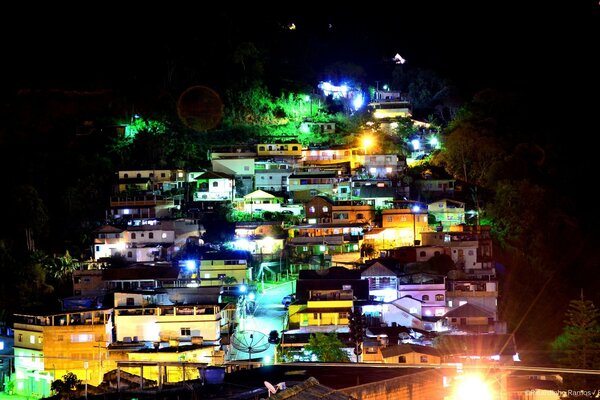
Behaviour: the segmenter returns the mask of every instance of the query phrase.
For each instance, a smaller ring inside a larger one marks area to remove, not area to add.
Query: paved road
[[[238,327],[238,331],[256,331],[264,333],[268,337],[269,331],[276,330],[281,333],[284,328],[285,319],[287,316],[287,312],[282,304],[283,297],[292,293],[295,286],[295,281],[290,281],[278,285],[265,288],[264,293],[258,293],[256,300],[256,306],[253,315],[249,315],[241,321]],[[252,353],[252,359],[260,358],[274,360],[274,355],[275,345],[271,345],[265,351],[258,353]],[[249,356],[248,352],[230,349],[229,360],[247,360]]]

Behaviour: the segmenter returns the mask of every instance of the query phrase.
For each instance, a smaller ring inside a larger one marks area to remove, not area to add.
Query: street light
[[[413,246],[416,246],[417,242],[416,235],[416,218],[417,212],[418,214],[420,210],[420,206],[416,205],[412,207],[413,221]]]
[[[365,156],[367,155],[368,149],[370,147],[374,144],[373,138],[370,136],[363,136],[362,139],[362,143],[364,148]]]

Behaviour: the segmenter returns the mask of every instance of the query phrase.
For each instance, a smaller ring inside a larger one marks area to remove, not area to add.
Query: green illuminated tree
[[[325,333],[318,332],[313,334],[312,334],[309,340],[309,344],[305,346],[305,350],[313,353],[317,357],[318,361],[325,362],[349,362],[350,360],[348,353],[343,350],[344,344],[341,342],[336,333],[327,334]]]
[[[600,368],[600,327],[598,320],[600,313],[592,301],[584,299],[583,292],[578,300],[571,300],[567,311],[562,334],[558,336],[552,344],[556,359],[560,365],[567,368],[594,369]],[[583,389],[596,388],[599,382],[598,378],[585,375],[568,375],[564,375],[564,388],[569,389],[581,390]]]

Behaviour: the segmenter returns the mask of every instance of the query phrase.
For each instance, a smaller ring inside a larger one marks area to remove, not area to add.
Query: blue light
[[[414,150],[419,150],[420,148],[420,141],[418,139],[415,139],[411,140],[411,142],[412,145]]]
[[[355,111],[359,109],[363,105],[364,101],[362,94],[363,93],[359,93],[354,97],[353,102],[353,106]]]
[[[195,271],[197,265],[195,260],[186,260],[185,263],[186,268],[191,271]]]
[[[412,211],[416,213],[420,211],[420,207],[416,205],[414,207],[413,205]]]
[[[255,295],[254,293],[249,293],[248,298],[250,301],[254,301],[256,296]]]
[[[245,285],[241,285],[240,287],[240,291],[241,293],[245,293],[247,291],[247,287]]]

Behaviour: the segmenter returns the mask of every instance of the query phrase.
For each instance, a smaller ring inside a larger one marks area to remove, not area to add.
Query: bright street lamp
[[[368,149],[368,148],[373,146],[374,142],[372,137],[370,136],[363,136],[362,140],[362,144],[364,148],[365,155],[367,155]]]

